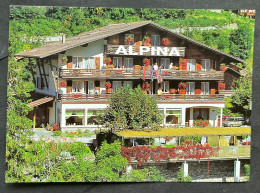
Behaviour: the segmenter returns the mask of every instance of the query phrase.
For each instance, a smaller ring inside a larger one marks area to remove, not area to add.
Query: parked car
[[[242,117],[229,117],[229,119],[228,117],[224,123],[223,121],[223,126],[226,127],[241,127],[244,123],[244,118]]]

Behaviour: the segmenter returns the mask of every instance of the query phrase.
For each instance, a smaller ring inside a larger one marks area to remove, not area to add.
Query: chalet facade
[[[36,76],[36,92],[40,94],[45,95],[49,105],[52,96],[52,104],[47,108],[49,113],[48,120],[50,124],[60,123],[62,130],[100,128],[95,118],[100,111],[107,107],[110,94],[119,88],[128,85],[133,88],[141,86],[144,92],[158,98],[158,107],[164,115],[163,125],[193,126],[195,120],[207,120],[212,127],[218,126],[218,115],[222,116],[222,111],[225,106],[224,98],[232,93],[231,89],[235,86],[234,81],[239,78],[241,69],[237,67],[235,63],[244,63],[244,61],[175,32],[149,21],[113,24],[65,39],[60,42],[51,43],[34,49],[16,54],[17,57],[36,59],[37,63]],[[35,102],[30,105],[34,107],[39,103]]]

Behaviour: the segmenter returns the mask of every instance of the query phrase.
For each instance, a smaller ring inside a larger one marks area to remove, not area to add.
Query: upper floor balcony
[[[213,102],[211,103],[218,102],[225,102],[224,99],[224,95],[215,94],[203,95],[196,94],[192,95],[184,94],[164,94],[160,95],[154,94],[149,95],[152,96],[156,97],[159,103],[178,102]],[[60,100],[63,102],[108,102],[108,100],[111,95],[112,94],[61,94],[58,96],[58,100]]]
[[[103,78],[112,79],[138,79],[143,78],[144,73],[146,79],[151,79],[151,70],[149,69],[144,70],[136,69],[131,69],[126,68],[122,69],[60,69],[60,77],[65,78],[89,78],[98,79],[100,78],[105,79]],[[162,69],[162,71],[163,79],[190,80],[224,80],[224,71],[196,71],[176,70]],[[153,79],[156,79],[156,74],[157,73],[153,72]]]

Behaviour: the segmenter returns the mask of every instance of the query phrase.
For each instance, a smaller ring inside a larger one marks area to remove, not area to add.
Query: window
[[[125,45],[134,45],[134,34],[125,34]],[[127,41],[127,39],[128,39],[128,40]]]
[[[95,68],[94,61],[94,57],[85,57],[84,60],[84,68],[87,69],[94,69]]]
[[[161,58],[161,65],[163,69],[169,69],[170,63],[170,58]]]
[[[151,35],[151,46],[160,46],[160,36],[158,35]]]
[[[188,59],[187,62],[187,70],[190,71],[195,71],[196,61],[195,59]]]
[[[120,57],[113,57],[113,60],[114,68],[122,68],[122,58]]]
[[[81,93],[82,89],[82,82],[80,81],[72,81],[72,92],[77,93]]]
[[[83,127],[84,123],[84,110],[66,110],[65,118],[66,120],[66,126],[77,125],[82,125]]]
[[[83,58],[81,57],[72,57],[73,67],[74,68],[82,68],[82,62]]]
[[[133,81],[124,81],[123,83],[123,87],[127,87],[127,85],[129,85],[131,89],[132,87],[133,89]]]
[[[41,90],[44,88],[44,82],[43,78],[39,77],[38,76],[36,81],[37,81],[36,85],[37,83],[37,88]]]
[[[169,81],[164,81],[161,83],[162,91],[164,93],[169,93]]]
[[[124,58],[124,67],[127,68],[133,69],[133,58]]]
[[[202,70],[205,71],[209,71],[210,69],[210,59],[202,59]]]
[[[187,92],[186,93],[190,95],[193,95],[195,90],[195,82],[187,82],[186,84],[186,88]]]
[[[179,110],[170,109],[166,109],[166,117],[165,115],[166,119],[166,124],[177,124],[181,123],[181,111]]]
[[[99,125],[99,121],[98,116],[102,111],[103,110],[90,110],[89,108],[87,115],[87,125]]]
[[[113,81],[112,85],[113,91],[115,91],[120,88],[121,88],[122,84],[122,82],[120,81]]]
[[[94,81],[88,81],[88,94],[95,94],[95,89],[94,91],[95,84],[94,86]]]
[[[202,82],[201,85],[201,94],[205,94],[203,95],[209,94],[209,82]]]

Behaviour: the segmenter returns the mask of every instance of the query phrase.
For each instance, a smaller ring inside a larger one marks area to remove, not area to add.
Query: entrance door
[[[209,108],[194,108],[193,111],[193,120],[209,120]]]

